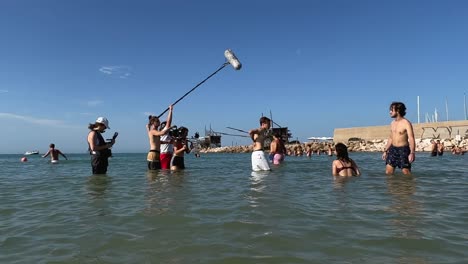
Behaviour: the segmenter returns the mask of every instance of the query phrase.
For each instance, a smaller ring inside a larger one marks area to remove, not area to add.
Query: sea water
[[[412,176],[404,176],[399,169],[393,177],[384,175],[385,165],[378,153],[350,153],[362,170],[362,177],[337,178],[331,177],[331,164],[334,158],[325,155],[308,157],[287,157],[284,165],[273,167],[271,172],[255,173],[251,171],[250,154],[203,154],[199,159],[191,155],[186,157],[186,171],[172,173],[168,171],[147,172],[146,154],[117,154],[110,160],[108,175],[91,175],[90,155],[74,154],[54,165],[39,156],[30,156],[28,162],[20,163],[21,155],[0,155],[0,263],[468,263],[468,155],[458,156],[447,153],[440,157],[430,157],[428,153],[417,153]]]

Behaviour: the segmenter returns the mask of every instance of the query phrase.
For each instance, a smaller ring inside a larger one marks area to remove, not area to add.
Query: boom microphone
[[[223,63],[217,70],[203,80],[172,104],[173,106],[176,104],[201,85],[202,84],[220,71],[226,66],[230,63],[235,70],[239,70],[240,69],[242,65],[234,54],[230,49],[227,49],[224,53],[227,62]],[[166,110],[162,112],[159,116],[156,116],[159,118],[170,109],[166,107]]]
[[[242,65],[235,55],[232,51],[233,50],[227,49],[224,53],[224,55],[227,60],[232,66],[235,70],[237,70],[241,69]]]

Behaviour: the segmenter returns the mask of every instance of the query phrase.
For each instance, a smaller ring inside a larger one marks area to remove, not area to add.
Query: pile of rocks
[[[373,140],[369,141],[360,141],[348,142],[348,152],[382,152],[387,144],[387,140]],[[311,142],[313,143],[293,144],[286,145],[286,148],[290,153],[305,152],[309,149],[314,153],[321,152],[327,152],[331,146],[333,150],[333,144],[328,142]],[[247,146],[227,146],[223,147],[202,149],[200,152],[205,153],[248,153],[253,151],[253,145],[249,145]],[[453,145],[466,149],[468,148],[468,138],[461,140],[450,139],[437,139],[445,145],[445,150],[449,152]],[[431,151],[432,146],[431,142],[432,138],[427,138],[423,139],[416,139],[416,152],[427,151]]]

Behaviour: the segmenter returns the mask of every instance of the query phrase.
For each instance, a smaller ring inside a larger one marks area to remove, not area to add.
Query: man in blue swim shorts
[[[390,106],[390,116],[394,119],[391,124],[391,132],[382,156],[382,159],[386,161],[386,175],[392,175],[396,167],[401,168],[403,173],[407,175],[411,174],[411,164],[415,159],[415,141],[413,128],[411,122],[404,117],[406,113],[406,108],[404,104],[400,102],[393,102]]]

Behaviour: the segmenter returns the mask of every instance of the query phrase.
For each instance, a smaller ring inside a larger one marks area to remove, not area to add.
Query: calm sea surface
[[[384,164],[378,153],[351,153],[363,172],[363,176],[346,179],[334,179],[331,175],[331,158],[327,156],[299,157],[287,157],[286,163],[266,173],[251,173],[250,154],[202,154],[202,158],[186,157],[187,171],[175,173],[164,171],[150,174],[146,169],[146,153],[138,154],[116,154],[111,160],[107,176],[92,176],[88,154],[68,155],[70,160],[53,165],[38,156],[30,156],[27,163],[20,163],[21,155],[0,155],[0,263],[447,263],[468,263],[468,156],[454,156],[448,153],[441,157],[429,157],[429,153],[418,153],[413,168],[414,176],[403,176],[400,171],[394,176],[384,175]]]

